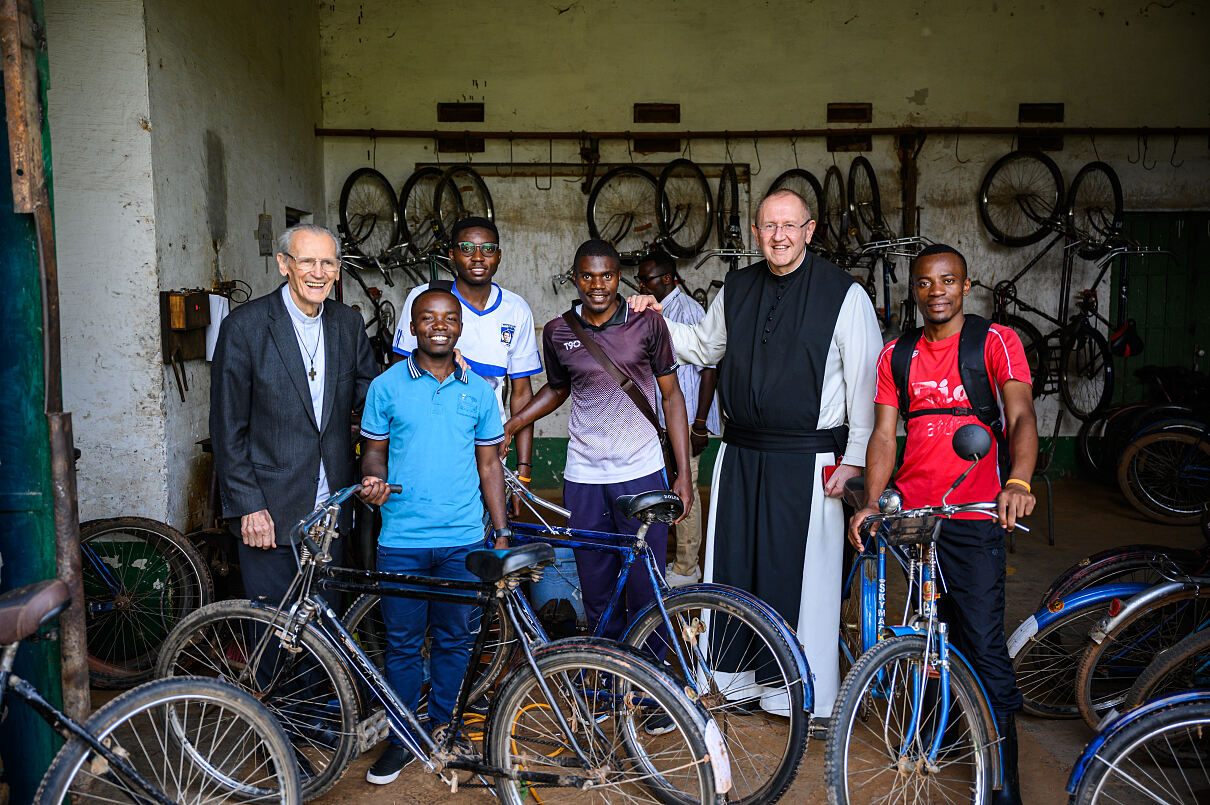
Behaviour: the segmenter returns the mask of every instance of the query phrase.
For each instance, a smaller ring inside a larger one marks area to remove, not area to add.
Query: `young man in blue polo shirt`
[[[505,488],[496,446],[504,439],[494,391],[485,380],[455,365],[453,351],[461,331],[461,303],[450,291],[433,289],[416,296],[411,308],[411,327],[418,344],[406,361],[395,364],[371,383],[361,423],[364,499],[383,508],[377,562],[380,571],[474,580],[465,566],[466,555],[483,544],[483,509],[485,504],[496,532],[496,547],[507,547]],[[429,721],[436,728],[449,722],[470,657],[472,606],[382,596],[381,605],[387,628],[386,677],[406,705],[418,707],[422,678],[422,645],[427,628],[430,635],[431,689],[428,702]],[[378,785],[394,781],[410,756],[402,746],[392,741],[367,774],[367,780]],[[391,495],[386,484],[401,484],[401,494]]]

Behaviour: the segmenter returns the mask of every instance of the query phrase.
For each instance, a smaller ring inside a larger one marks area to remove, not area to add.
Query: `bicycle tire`
[[[1108,342],[1102,334],[1083,322],[1078,328],[1067,333],[1062,339],[1058,364],[1058,383],[1061,399],[1070,412],[1081,420],[1092,418],[1105,409],[1112,397],[1114,381],[1113,361]]]
[[[1210,590],[1179,589],[1125,616],[1101,642],[1091,642],[1086,649],[1077,672],[1076,685],[1077,703],[1085,723],[1095,730],[1103,716],[1112,709],[1121,708],[1131,687],[1149,664],[1161,651],[1176,644],[1210,617]]]
[[[1089,639],[1089,631],[1110,611],[1111,599],[1100,601],[1089,601],[1079,606],[1066,608],[1062,615],[1041,629],[1016,650],[1010,644],[1009,651],[1025,711],[1034,716],[1056,719],[1072,719],[1080,717],[1075,690],[1075,681],[1079,663]],[[1062,599],[1057,600],[1062,607]]]
[[[657,185],[659,231],[669,252],[676,257],[686,258],[695,256],[701,252],[709,238],[713,222],[713,203],[709,183],[699,166],[690,160],[681,158],[669,162],[660,173]]]
[[[626,647],[592,638],[568,638],[533,649],[537,666],[593,767],[582,772],[606,802],[615,801],[608,794],[616,789],[617,800],[627,802],[714,803],[716,791],[711,755],[705,737],[707,722],[703,713],[673,681]],[[527,664],[517,666],[504,678],[489,717],[486,752],[490,762],[511,772],[535,771],[571,775],[581,771],[571,759],[562,760],[571,751],[560,728],[556,726],[534,672]],[[502,777],[496,780],[496,791],[501,802],[520,805],[539,788]],[[643,730],[657,710],[671,719],[672,732],[656,737],[647,736]],[[558,789],[543,787],[540,802],[561,802]],[[584,792],[570,787],[569,796],[579,801]],[[592,703],[583,694],[590,690]],[[604,708],[604,721],[597,722]]]
[[[298,771],[288,739],[267,708],[253,697],[217,680],[178,678],[151,681],[116,698],[94,713],[82,727],[120,755],[171,801],[225,802],[232,798],[262,802],[298,803],[301,795]],[[93,802],[145,801],[139,789],[125,783],[111,771],[96,773],[109,767],[82,739],[72,738],[57,752],[33,799],[40,805]]]
[[[441,247],[449,247],[452,235],[451,229],[460,219],[472,216],[481,217],[494,221],[494,207],[492,198],[484,180],[470,165],[462,164],[447,168],[435,186],[433,201],[433,209],[437,217],[436,236]]]
[[[206,562],[192,541],[165,523],[146,518],[120,517],[86,521],[80,525],[80,546],[91,550],[120,587],[114,591],[85,554],[82,570],[90,684],[100,689],[129,688],[150,678],[160,644],[180,619],[214,599],[214,580]]]
[[[1076,456],[1079,467],[1096,479],[1104,480],[1108,474],[1105,469],[1106,464],[1105,457],[1106,450],[1105,433],[1110,418],[1123,408],[1123,406],[1111,406],[1097,415],[1083,421],[1076,437]]]
[[[940,803],[944,802],[989,803],[992,785],[992,741],[996,738],[984,710],[981,689],[963,662],[951,662],[951,728],[947,727],[944,752],[937,756],[938,771],[946,767],[956,778],[942,781],[937,772],[904,774],[897,767],[905,718],[911,720],[911,691],[905,683],[924,658],[926,651],[924,635],[911,635],[884,640],[860,658],[842,683],[825,750],[825,784],[831,805],[855,805],[882,799],[890,788],[901,785],[900,798],[887,797],[897,802]],[[860,715],[869,709],[876,713],[863,720]],[[916,735],[911,741],[929,740],[927,736]]]
[[[417,169],[408,178],[400,189],[399,200],[401,239],[406,243],[414,257],[419,258],[439,247],[437,221],[438,217],[433,206],[436,195],[436,187],[443,174],[440,168],[430,166]]]
[[[587,204],[587,221],[590,238],[607,240],[620,252],[641,252],[649,249],[659,235],[659,197],[656,178],[640,167],[623,166],[609,171],[600,178],[590,193]]]
[[[1032,382],[1032,396],[1036,398],[1042,395],[1048,378],[1051,361],[1046,339],[1032,323],[1022,317],[1011,314],[1006,314],[997,318],[996,323],[1009,327],[1015,331],[1021,340]]]
[[[1195,700],[1151,711],[1111,735],[1098,750],[1077,782],[1071,801],[1077,805],[1099,805],[1103,803],[1166,803],[1194,805],[1206,802],[1205,795],[1210,789],[1210,755],[1206,751],[1205,734],[1210,728],[1210,702]],[[1152,786],[1159,788],[1162,799],[1149,790]]]
[[[826,170],[822,188],[824,209],[822,219],[825,229],[823,236],[825,247],[834,255],[847,252],[849,236],[848,206],[845,191],[845,183],[840,170],[835,164]]]
[[[793,651],[765,613],[748,602],[704,585],[664,594],[663,603],[676,636],[691,665],[689,671],[697,685],[709,688],[696,699],[719,724],[728,724],[723,736],[731,757],[745,759],[743,768],[732,766],[733,786],[727,801],[753,804],[777,801],[794,781],[807,744],[809,723],[804,706],[804,693]],[[690,688],[669,636],[663,634],[663,619],[657,606],[643,612],[622,638],[626,645],[646,648],[647,653],[663,650],[677,683]],[[740,656],[729,655],[727,659],[736,669],[732,674],[720,671],[726,653],[738,646]],[[760,706],[766,699],[778,715],[768,715]],[[704,664],[698,661],[693,645],[684,636],[692,635]],[[764,691],[754,690],[761,679]]]
[[[384,175],[373,168],[366,167],[355,170],[347,177],[340,194],[338,208],[339,231],[344,241],[344,249],[369,258],[384,258],[389,249],[399,241],[399,212],[394,187]]]
[[[468,702],[474,702],[489,693],[512,662],[517,643],[512,624],[504,614],[501,605],[497,599],[489,619],[489,627],[497,636],[489,636],[480,660],[476,680],[470,692]],[[358,597],[342,617],[342,625],[357,638],[362,648],[379,670],[384,670],[386,629],[380,605],[380,595],[367,593]]]
[[[977,204],[980,220],[995,242],[1008,246],[1018,247],[1036,243],[1057,227],[1064,195],[1064,184],[1060,170],[1053,160],[1042,152],[1018,150],[1008,153],[996,161],[984,176],[978,192]]]
[[[1077,249],[1078,256],[1087,260],[1096,260],[1108,253],[1113,240],[1120,233],[1123,223],[1123,196],[1121,183],[1115,171],[1105,162],[1095,161],[1085,165],[1078,171],[1069,188],[1066,214],[1067,228],[1082,242]]]
[[[1038,609],[1048,607],[1053,600],[1066,598],[1081,590],[1104,584],[1133,582],[1154,584],[1167,580],[1159,570],[1160,562],[1171,561],[1184,573],[1199,573],[1207,567],[1207,555],[1197,550],[1180,549],[1156,544],[1133,544],[1096,553],[1081,560],[1059,574],[1041,598]]]
[[[721,169],[715,210],[716,214],[716,227],[717,241],[720,249],[742,249],[744,245],[742,227],[740,223],[738,181],[735,165],[728,163]]]
[[[1124,708],[1129,709],[1170,693],[1198,688],[1210,688],[1210,630],[1202,630],[1184,638],[1175,645],[1163,651],[1147,666],[1131,688],[1124,703]]]
[[[862,654],[878,642],[880,636],[875,633],[873,619],[869,614],[877,605],[877,556],[863,553],[855,556],[854,561],[861,566],[852,568],[848,595],[842,600],[840,633],[841,647],[841,674],[842,678]]]
[[[1162,431],[1143,435],[1129,444],[1123,453],[1118,466],[1118,485],[1126,499],[1137,511],[1158,522],[1176,525],[1191,525],[1199,522],[1210,499],[1210,437],[1205,432],[1194,434],[1178,431]]]
[[[302,630],[298,644],[301,651],[283,658],[289,666],[284,672],[293,675],[282,680],[283,669],[274,667],[278,661],[265,653],[252,669],[255,637],[260,630],[273,629],[285,617],[278,611],[257,606],[249,601],[230,600],[211,604],[187,616],[169,636],[159,656],[156,676],[217,676],[253,695],[267,705],[286,731],[296,753],[312,767],[302,780],[302,798],[309,800],[329,790],[341,778],[358,751],[357,721],[363,709],[356,689],[335,649],[312,627]],[[260,663],[265,663],[265,677],[257,679]],[[274,650],[278,641],[270,637],[268,651]],[[297,691],[279,691],[283,687],[298,687]]]
[[[1106,423],[1105,434],[1105,442],[1106,474],[1111,481],[1116,481],[1118,463],[1127,446],[1158,423],[1174,419],[1184,419],[1194,416],[1194,412],[1189,407],[1175,403],[1141,404],[1126,406]]]
[[[766,197],[776,191],[783,189],[791,190],[801,196],[807,202],[809,215],[817,220],[817,228],[824,217],[823,207],[824,191],[818,179],[811,173],[805,169],[795,168],[784,172],[774,179],[765,195]]]
[[[859,155],[850,164],[847,189],[849,216],[858,244],[863,245],[869,241],[890,239],[890,232],[881,209],[881,201],[878,183],[873,167],[867,158]]]

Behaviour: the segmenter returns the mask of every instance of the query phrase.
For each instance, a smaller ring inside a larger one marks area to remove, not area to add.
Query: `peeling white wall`
[[[161,519],[167,516],[162,375],[159,367],[158,284],[146,52],[142,0],[51,0],[45,4],[50,71],[48,110],[51,131],[56,233],[61,307],[64,407],[73,413],[74,440],[83,453],[79,463],[80,519],[133,513]]]

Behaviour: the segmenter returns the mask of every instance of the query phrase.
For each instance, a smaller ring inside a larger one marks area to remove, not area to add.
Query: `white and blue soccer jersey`
[[[528,305],[522,297],[493,283],[486,310],[480,311],[461,297],[455,283],[451,290],[461,302],[463,314],[462,332],[456,346],[472,370],[491,385],[496,397],[502,421],[506,420],[502,390],[504,377],[520,378],[542,372],[542,363],[536,341],[532,314]],[[411,306],[416,297],[430,286],[425,284],[412,289],[401,310],[393,342],[394,351],[407,357],[416,347],[416,338],[410,331]]]

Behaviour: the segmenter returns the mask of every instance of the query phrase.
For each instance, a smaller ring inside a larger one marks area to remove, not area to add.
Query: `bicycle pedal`
[[[389,734],[389,725],[384,708],[375,711],[367,718],[357,724],[356,731],[360,753],[363,753],[387,738]]]

